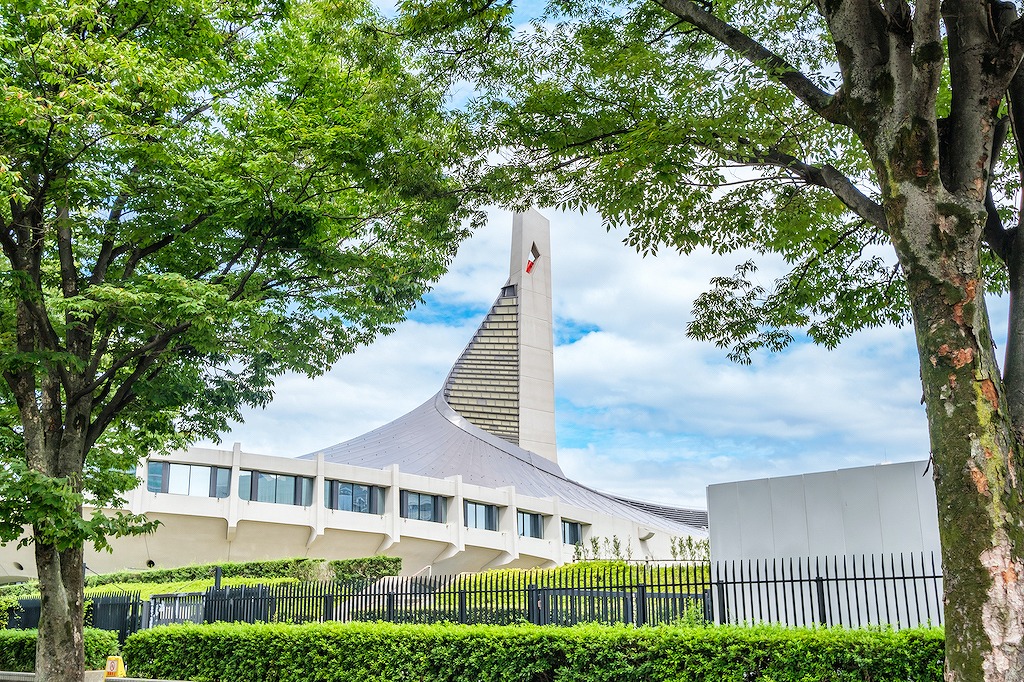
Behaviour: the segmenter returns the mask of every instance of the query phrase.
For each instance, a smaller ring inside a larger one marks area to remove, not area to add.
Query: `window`
[[[563,543],[571,545],[576,545],[582,543],[582,525],[578,522],[562,520],[562,531]]]
[[[494,505],[490,505],[477,502],[465,501],[464,506],[465,525],[469,528],[476,528],[493,531],[497,530],[497,507]]]
[[[447,499],[439,495],[406,491],[401,491],[400,498],[401,516],[405,518],[444,523],[446,519],[446,513]]]
[[[153,461],[149,461],[147,468],[147,489],[151,492],[194,496],[223,498],[229,495],[231,470],[227,468]]]
[[[256,471],[249,471],[245,470],[240,473],[239,480],[239,497],[245,500],[302,506],[312,506],[313,478]]]
[[[384,488],[342,481],[324,480],[325,506],[330,509],[372,514],[384,514]]]
[[[517,511],[517,518],[518,534],[523,537],[543,538],[542,518],[540,514],[520,511]]]

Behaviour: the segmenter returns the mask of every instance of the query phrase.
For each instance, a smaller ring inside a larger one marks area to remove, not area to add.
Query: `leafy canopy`
[[[523,3],[514,16],[512,2],[476,2],[411,0],[402,4],[405,31],[418,38],[431,66],[473,81],[477,89],[467,110],[493,154],[491,165],[478,170],[500,197],[515,203],[535,202],[567,209],[597,208],[609,227],[628,227],[627,243],[646,255],[667,247],[686,254],[696,249],[744,254],[734,273],[712,280],[711,289],[697,300],[689,333],[729,348],[732,359],[746,362],[757,348],[780,349],[792,341],[797,330],[830,347],[860,328],[910,321],[905,285],[883,230],[855,215],[826,185],[823,174],[845,175],[867,198],[880,202],[879,188],[867,154],[850,129],[833,124],[811,111],[777,81],[781,70],[767,60],[753,63],[649,0],[552,0],[540,6]],[[801,72],[826,93],[836,91],[841,81],[836,49],[819,11],[795,1],[717,0],[699,5]],[[1009,220],[1019,182],[1008,143],[993,194]],[[757,264],[767,253],[780,257],[788,273],[770,285],[759,281]],[[1006,269],[991,258],[986,264],[989,289],[1004,290]],[[948,69],[938,99],[939,117],[947,115],[950,103]],[[532,9],[538,12],[527,24],[514,22]]]
[[[135,487],[138,458],[222,432],[243,406],[268,403],[274,378],[289,370],[316,376],[344,354],[390,330],[444,271],[466,229],[465,191],[449,174],[458,161],[463,132],[441,109],[442,94],[407,68],[407,56],[396,39],[373,27],[378,18],[364,0],[278,2],[274,0],[4,0],[0,16],[0,213],[0,373],[0,540],[15,540],[29,524],[38,538],[61,549],[151,528],[126,512],[81,518],[80,506],[118,508],[124,491]]]

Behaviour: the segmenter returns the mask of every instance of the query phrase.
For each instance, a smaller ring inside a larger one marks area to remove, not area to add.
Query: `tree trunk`
[[[41,599],[41,607],[36,654],[36,682],[81,682],[84,668],[83,627],[84,579],[83,552],[81,548],[59,551],[54,547],[40,542],[37,535],[35,552]]]
[[[947,682],[1018,682],[1024,679],[1024,532],[1019,521],[1022,516],[1021,482],[1017,464],[1018,448],[997,363],[985,304],[977,244],[986,215],[980,202],[955,197],[936,187],[919,188],[908,182],[887,206],[896,246],[907,280],[917,338],[930,438],[944,571]]]

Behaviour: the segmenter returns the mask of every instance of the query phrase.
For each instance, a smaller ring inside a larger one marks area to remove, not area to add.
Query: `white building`
[[[141,463],[138,474],[143,484],[128,495],[128,509],[162,523],[153,535],[112,540],[113,553],[87,552],[86,564],[97,572],[225,561],[239,561],[303,556],[335,559],[387,554],[403,557],[404,573],[473,571],[486,568],[552,566],[573,560],[575,543],[616,536],[633,558],[669,558],[672,537],[707,536],[707,513],[635,501],[595,491],[567,478],[558,465],[555,435],[549,222],[535,211],[514,217],[510,275],[476,334],[452,369],[441,391],[411,412],[363,436],[296,459],[243,452],[237,443],[231,451],[198,448]],[[18,549],[12,544],[0,548],[0,580],[19,580],[35,576],[31,548]]]

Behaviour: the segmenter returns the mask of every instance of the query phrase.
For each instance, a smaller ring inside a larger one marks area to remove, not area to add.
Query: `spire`
[[[552,313],[549,221],[533,209],[527,213],[514,215],[509,279],[482,324],[448,376],[444,391],[444,399],[456,411],[479,428],[557,463],[555,434]]]

